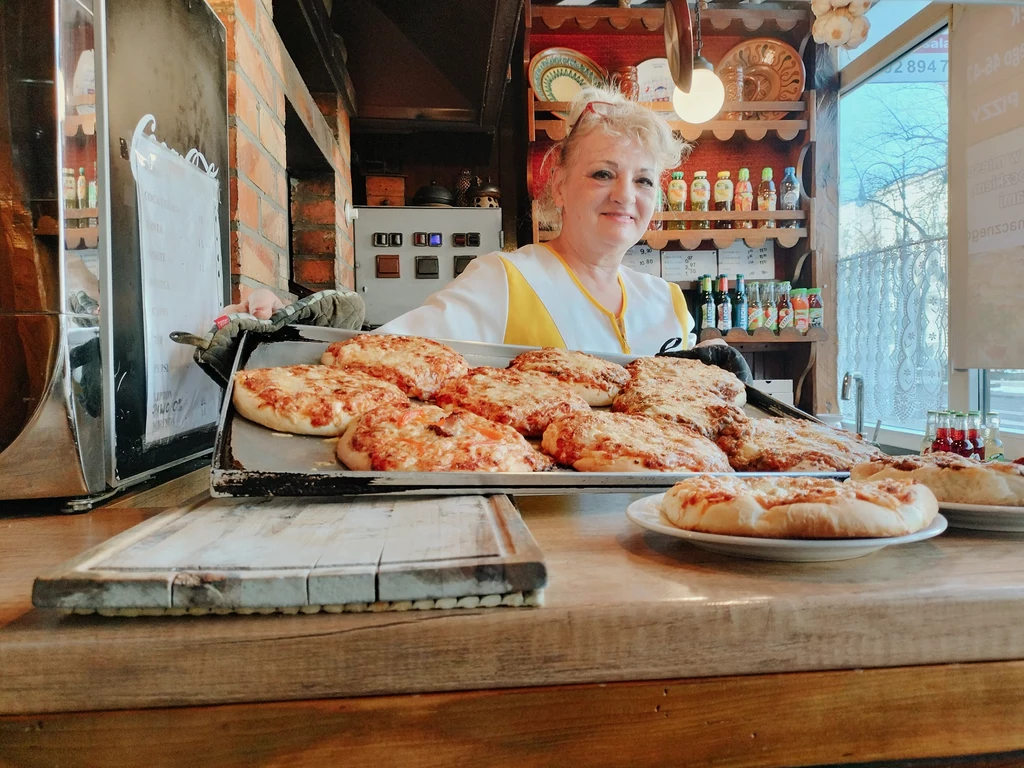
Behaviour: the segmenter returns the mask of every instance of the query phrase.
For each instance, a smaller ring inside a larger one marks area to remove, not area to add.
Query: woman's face
[[[554,202],[562,211],[562,235],[584,243],[594,252],[604,252],[615,249],[623,252],[637,242],[644,235],[654,210],[658,177],[652,156],[634,143],[610,136],[600,129],[581,138],[575,159],[566,167],[556,171],[552,189]]]

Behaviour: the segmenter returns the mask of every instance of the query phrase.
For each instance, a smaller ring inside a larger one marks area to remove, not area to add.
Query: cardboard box
[[[405,206],[405,176],[368,175],[366,179],[366,190],[367,206]]]

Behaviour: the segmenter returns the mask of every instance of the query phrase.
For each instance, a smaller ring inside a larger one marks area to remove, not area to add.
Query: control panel
[[[502,245],[501,210],[497,208],[373,207],[361,207],[354,222],[355,248],[355,283],[366,304],[366,322],[374,326],[381,325],[422,304],[427,297],[443,288],[464,271],[477,256],[500,250]]]

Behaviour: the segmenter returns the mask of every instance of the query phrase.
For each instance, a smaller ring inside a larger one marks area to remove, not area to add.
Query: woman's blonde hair
[[[548,167],[549,172],[543,193],[539,201],[538,219],[541,228],[558,230],[561,226],[561,211],[553,204],[552,183],[556,170],[571,166],[578,154],[580,141],[586,136],[599,130],[634,144],[650,154],[654,160],[658,177],[664,170],[677,167],[690,148],[689,144],[676,137],[666,120],[658,113],[626,98],[616,90],[606,87],[588,87],[581,90],[570,106],[567,125],[571,126],[566,136],[558,142],[546,153],[541,166],[542,171]],[[599,111],[587,111],[588,104],[601,102]]]

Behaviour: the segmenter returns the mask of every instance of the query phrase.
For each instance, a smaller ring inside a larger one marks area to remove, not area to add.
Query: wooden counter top
[[[33,609],[29,599],[34,576],[162,510],[163,506],[103,508],[83,516],[0,517],[0,713],[12,714],[287,700],[401,693],[913,665],[1024,658],[1024,537],[951,530],[937,539],[878,552],[862,559],[822,564],[787,564],[740,560],[709,553],[633,526],[623,515],[629,496],[589,494],[572,497],[525,497],[518,500],[523,516],[546,556],[550,577],[545,608],[294,616],[217,616],[118,619],[93,616],[65,616]]]

